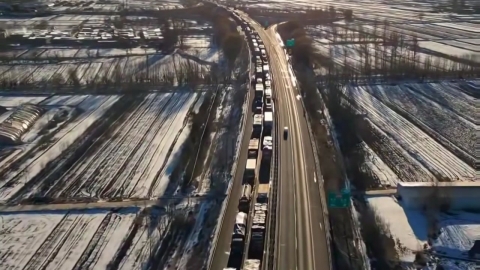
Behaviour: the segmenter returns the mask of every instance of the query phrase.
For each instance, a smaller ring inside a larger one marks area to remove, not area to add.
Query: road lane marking
[[[284,105],[287,110],[280,110],[279,115],[280,123],[286,125],[290,125],[291,119],[288,108],[289,105],[286,101]],[[284,188],[282,185],[288,184],[288,186],[284,186],[287,188],[287,193],[290,186],[293,185],[294,190],[295,187],[294,177],[290,177],[290,171],[288,175],[284,175],[281,180],[283,184],[279,184]],[[294,255],[294,259],[291,261],[297,263],[297,259],[296,252],[291,252],[288,247],[282,251],[280,256],[284,256],[284,259],[288,260],[289,254]],[[280,100],[283,100],[283,96],[285,96],[286,92],[283,87],[279,86],[276,91],[276,95],[278,96]],[[284,231],[289,229],[284,227],[282,222],[280,226],[280,231],[286,235],[290,234]],[[293,211],[290,212],[290,215],[293,215],[296,219],[296,206],[297,205],[293,204]],[[273,79],[283,83],[282,78],[277,78],[272,72],[272,77]],[[294,239],[295,243],[295,248],[298,248],[298,239],[296,234]],[[276,64],[271,68],[278,74],[279,69],[278,69]],[[297,194],[293,193],[293,202],[288,203],[294,203],[296,200],[296,195]],[[295,221],[294,226],[295,233],[298,229]],[[290,140],[284,144],[287,146],[291,144]],[[293,166],[291,173],[295,174],[295,169]],[[288,160],[283,162],[291,163]],[[286,216],[287,219],[292,217],[290,216]],[[283,149],[281,145],[279,149]],[[290,156],[289,159],[293,159]],[[291,245],[290,249],[293,248]]]
[[[295,222],[296,232],[296,246],[298,249],[298,240],[297,236],[301,233],[300,237],[302,240],[307,242],[307,250],[304,250],[305,246],[301,246],[301,250],[297,250],[297,253],[300,252],[299,256],[307,256],[306,260],[302,259],[300,262],[298,257],[297,260],[297,268],[299,264],[305,269],[304,263],[311,264],[313,263],[313,269],[315,268],[312,256],[313,248],[310,237],[312,236],[311,223],[309,219],[309,199],[305,184],[305,159],[302,147],[302,136],[298,120],[299,116],[295,108],[295,99],[291,92],[291,86],[288,80],[284,80],[284,94],[287,102],[285,102],[288,119],[293,129],[291,142],[294,147],[292,153],[296,162],[300,168],[297,168],[297,164],[293,164],[292,170],[294,171],[295,179],[292,179],[294,184],[295,184],[294,189],[295,198],[297,193],[306,195],[306,200],[298,201],[295,199],[294,203],[295,208],[299,207],[301,213],[306,222],[302,222],[300,227],[297,222]],[[309,231],[309,235],[303,235],[304,231],[304,226],[308,226]],[[295,212],[295,220],[299,213]],[[311,269],[311,265],[305,268]],[[278,59],[278,54],[276,54],[276,55]]]
[[[294,127],[292,132],[295,136],[293,142],[295,145],[295,149],[292,153],[299,159],[296,161],[300,163],[299,174],[299,179],[294,179],[299,181],[301,192],[305,194],[305,199],[301,203],[301,212],[305,211],[305,215],[302,214],[307,224],[301,224],[308,227],[309,235],[306,240],[306,247],[308,249],[303,251],[307,257],[307,261],[302,263],[307,263],[308,267],[315,269],[315,261],[313,258],[314,250],[314,246],[312,242],[313,231],[310,216],[311,213],[310,202],[306,181],[305,153],[303,147],[303,135],[301,130],[301,126],[299,122],[300,118],[295,101],[295,96],[293,93],[291,83],[287,80],[285,84],[287,92],[285,94],[288,101],[286,102],[287,112],[289,119]],[[279,60],[279,65],[284,66],[277,51],[276,55]],[[297,186],[294,194],[299,190]],[[293,171],[297,170],[296,166],[294,166]],[[302,228],[302,230],[306,228]]]

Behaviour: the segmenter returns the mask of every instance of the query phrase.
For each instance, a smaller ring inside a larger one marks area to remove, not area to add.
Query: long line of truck
[[[248,23],[239,16],[235,10],[231,14],[233,19],[241,26],[247,37],[250,49],[253,53],[252,61],[255,66],[255,73],[252,77],[252,88],[254,92],[253,113],[253,125],[251,137],[248,147],[248,155],[242,183],[242,193],[238,205],[238,211],[235,224],[233,228],[229,259],[227,269],[260,270],[265,242],[269,189],[270,191],[269,176],[270,161],[273,149],[273,139],[272,135],[274,106],[272,98],[271,79],[265,47],[258,34],[250,27]],[[260,169],[257,174],[257,168]]]

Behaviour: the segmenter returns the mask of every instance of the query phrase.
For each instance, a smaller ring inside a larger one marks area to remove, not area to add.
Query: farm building
[[[397,184],[397,196],[402,200],[404,207],[416,209],[423,208],[427,203],[436,198],[442,203],[448,204],[449,209],[454,210],[467,210],[480,209],[480,201],[477,196],[480,192],[480,182],[441,182],[436,184],[429,182],[402,182]]]
[[[31,104],[23,104],[15,109],[13,113],[0,124],[0,144],[7,145],[11,145],[16,144],[20,141],[21,137],[35,122],[44,112],[43,108],[39,106]]]

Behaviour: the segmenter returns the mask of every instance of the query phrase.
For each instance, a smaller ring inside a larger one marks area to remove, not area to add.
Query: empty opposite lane
[[[273,80],[275,80],[276,108],[279,115],[279,129],[289,125],[290,135],[288,140],[280,143],[281,158],[280,163],[280,192],[278,224],[277,260],[276,269],[330,269],[329,257],[323,222],[323,210],[321,206],[320,195],[317,184],[314,180],[315,165],[314,167],[312,146],[308,134],[307,123],[303,113],[303,108],[300,100],[296,98],[298,94],[292,84],[288,67],[288,63],[283,50],[276,38],[275,27],[265,31],[260,27],[256,27],[266,46],[269,56]]]

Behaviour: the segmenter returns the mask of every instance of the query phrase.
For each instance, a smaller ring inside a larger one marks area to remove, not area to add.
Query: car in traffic
[[[285,141],[288,137],[288,127],[284,127],[284,134],[283,132],[284,139]]]

